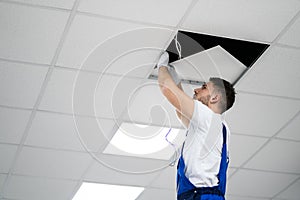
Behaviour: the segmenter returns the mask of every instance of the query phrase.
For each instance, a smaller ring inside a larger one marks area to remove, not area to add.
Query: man
[[[210,78],[209,82],[203,84],[201,88],[195,89],[193,99],[183,92],[179,79],[174,67],[169,66],[169,56],[166,51],[160,58],[157,65],[158,69],[158,80],[161,91],[168,100],[176,109],[177,115],[187,129],[187,135],[182,149],[181,156],[178,163],[177,170],[177,200],[224,200],[226,185],[226,173],[229,161],[228,157],[227,146],[228,137],[230,133],[224,118],[223,112],[231,108],[235,100],[235,91],[232,85],[228,82],[219,78]]]

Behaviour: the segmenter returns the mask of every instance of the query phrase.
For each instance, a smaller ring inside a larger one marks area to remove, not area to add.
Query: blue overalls
[[[223,123],[223,143],[221,155],[221,160],[220,167],[218,175],[219,183],[217,186],[211,187],[204,187],[198,188],[193,185],[188,179],[185,175],[184,171],[185,167],[185,164],[181,153],[177,168],[177,200],[223,200],[225,199],[224,194],[225,196],[226,184],[226,172],[228,167],[227,150],[226,139],[226,135],[227,135],[225,127]]]

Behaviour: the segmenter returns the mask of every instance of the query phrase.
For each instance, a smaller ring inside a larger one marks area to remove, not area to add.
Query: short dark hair
[[[215,89],[217,89],[219,93],[220,92],[223,97],[226,97],[226,99],[224,98],[222,98],[221,104],[222,108],[222,112],[224,112],[232,107],[235,101],[235,95],[236,93],[234,88],[232,84],[225,80],[217,77],[212,77],[208,80],[213,83]]]

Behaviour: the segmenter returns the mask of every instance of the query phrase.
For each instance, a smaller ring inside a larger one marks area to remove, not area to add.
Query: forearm
[[[169,72],[167,67],[161,67],[158,72],[158,80],[162,93],[166,96],[170,89],[176,87],[183,91],[181,83],[179,81],[178,85],[176,85],[171,76]],[[188,121],[188,119],[187,118],[183,116],[181,112],[177,109],[175,109],[177,115],[180,120],[185,124],[187,123],[184,123]]]
[[[181,113],[176,109],[176,113],[179,119],[183,119],[181,118],[183,117]],[[180,90],[183,91],[183,89],[181,83],[180,83],[177,85]]]
[[[172,77],[167,67],[162,66],[162,67],[159,68],[158,73],[158,81],[160,89],[162,93],[175,108],[179,108],[180,107],[180,103],[178,97],[178,92],[181,91],[177,86]]]
[[[188,127],[189,121],[189,119],[182,114],[178,109],[176,109],[176,113],[178,117],[183,123],[186,127]],[[181,83],[180,82],[177,86],[180,90],[184,92],[183,88],[182,87]]]
[[[167,67],[166,67],[163,66],[158,69],[158,82],[161,89],[162,90],[166,89],[167,88],[171,88],[175,86],[173,85],[177,86],[176,85],[171,76],[169,72]]]

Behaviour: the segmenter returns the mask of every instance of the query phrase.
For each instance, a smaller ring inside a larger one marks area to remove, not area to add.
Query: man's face
[[[194,89],[194,92],[193,99],[200,101],[204,104],[208,106],[208,104],[210,100],[211,94],[213,90],[213,86],[211,82],[207,82],[209,83],[204,83],[202,86],[202,87]]]

